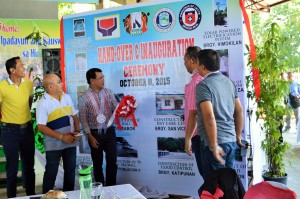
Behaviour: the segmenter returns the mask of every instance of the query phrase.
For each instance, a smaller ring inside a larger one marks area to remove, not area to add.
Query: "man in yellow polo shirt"
[[[6,61],[6,69],[9,76],[8,78],[0,82],[0,107],[2,118],[1,117],[2,127],[2,137],[3,147],[6,159],[7,195],[8,198],[16,197],[17,179],[18,166],[19,154],[22,162],[22,169],[25,179],[26,195],[35,195],[35,183],[34,160],[35,144],[33,128],[32,128],[30,108],[31,105],[30,100],[33,93],[33,83],[30,81],[24,78],[26,70],[20,58],[21,57],[14,57]]]

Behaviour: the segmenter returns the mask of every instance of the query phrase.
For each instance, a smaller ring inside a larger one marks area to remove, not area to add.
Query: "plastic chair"
[[[277,182],[269,181],[263,181],[249,188],[244,197],[244,199],[296,199],[297,197],[295,192],[291,190],[285,185]]]

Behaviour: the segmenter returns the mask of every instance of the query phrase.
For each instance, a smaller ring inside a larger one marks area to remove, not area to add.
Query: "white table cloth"
[[[114,193],[116,197],[114,198],[119,199],[147,199],[130,184],[122,184],[124,185],[119,185],[113,186],[103,187],[103,191],[106,192],[112,192]],[[73,191],[65,192],[67,195],[68,199],[80,199],[80,190],[77,190]],[[32,198],[36,199],[39,196],[41,197],[42,195],[36,195],[38,196],[33,196],[17,197],[17,199],[28,199]],[[109,199],[115,199],[113,198],[106,198]]]

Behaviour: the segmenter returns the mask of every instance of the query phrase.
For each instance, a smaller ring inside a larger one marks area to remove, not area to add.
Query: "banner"
[[[20,56],[28,72],[30,68],[33,68],[32,77],[36,74],[43,74],[43,70],[42,49],[56,48],[60,48],[59,21],[57,20],[33,20],[11,19],[0,19],[0,79],[4,78],[8,76],[5,68],[5,64],[6,60],[12,57]],[[27,36],[35,30],[39,30],[46,33],[46,34],[41,33],[42,37],[40,44],[31,39],[26,41],[25,37]],[[40,45],[44,44],[45,46]]]
[[[184,126],[182,117],[184,113],[184,86],[189,82],[191,77],[184,66],[183,59],[186,47],[197,45],[203,48],[212,48],[219,51],[221,58],[221,72],[233,80],[236,85],[241,102],[245,105],[245,88],[243,55],[244,47],[243,42],[242,15],[238,0],[208,0],[204,1],[182,0],[139,4],[72,15],[64,17],[65,65],[67,91],[77,105],[77,99],[87,88],[85,74],[88,69],[95,67],[102,69],[105,79],[105,87],[110,88],[119,100],[124,96],[129,95],[134,96],[138,105],[135,112],[135,116],[138,126],[134,128],[131,120],[121,119],[122,130],[117,129],[118,169],[118,175],[117,184],[128,183],[150,192],[196,196],[198,188],[202,185],[203,181],[198,171],[194,156],[187,156],[184,151]],[[78,165],[88,165],[92,163],[86,138],[84,136],[80,144],[77,161]],[[246,159],[237,154],[235,167],[246,189],[247,181]]]

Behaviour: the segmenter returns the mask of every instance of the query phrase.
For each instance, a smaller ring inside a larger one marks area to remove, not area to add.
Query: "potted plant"
[[[44,135],[39,131],[37,127],[36,114],[36,109],[34,106],[31,110],[31,112],[33,127],[35,135],[35,147],[42,153],[46,152],[45,151],[44,144]],[[44,89],[42,85],[42,76],[39,74],[35,74],[37,75],[33,75],[33,81],[35,85],[34,84],[35,87],[33,96],[32,103],[37,103],[42,97],[44,93]],[[46,45],[42,43],[42,36],[45,35],[49,37],[50,36],[46,33],[41,31],[35,27],[34,27],[33,31],[29,35],[24,38],[27,40],[34,41],[38,46],[47,47]],[[32,66],[29,70],[29,76],[30,78],[33,71],[33,67]]]
[[[42,37],[45,36],[49,37],[49,35],[47,33],[40,30],[35,27],[34,27],[33,31],[28,35],[24,38],[27,40],[29,40],[33,42],[39,46],[40,47],[45,47],[46,49],[47,45],[42,42],[43,41]],[[53,55],[53,53],[51,49],[48,49],[50,53],[51,57],[51,64],[49,69],[51,70],[49,71],[55,71],[54,68],[55,70],[55,65],[54,60],[55,62]]]
[[[37,127],[36,114],[36,107],[32,107],[31,110],[31,114],[32,118],[33,128],[35,135],[35,148],[41,152],[41,153],[45,153],[44,142],[44,135],[39,131]],[[32,102],[36,104],[42,97],[43,96],[45,91],[42,85],[42,80],[40,75],[34,75],[33,80],[34,83],[35,81],[35,87]],[[33,69],[31,67],[29,73],[31,73]]]
[[[284,98],[289,94],[289,82],[279,77],[281,73],[287,71],[287,65],[285,62],[285,57],[286,53],[284,48],[281,48],[286,41],[281,31],[279,24],[272,22],[265,26],[265,32],[259,46],[257,48],[257,56],[255,60],[251,61],[249,60],[248,64],[252,68],[257,68],[260,76],[260,97],[256,99],[257,106],[256,115],[257,119],[263,119],[263,124],[260,129],[266,134],[261,144],[261,148],[265,151],[267,162],[267,169],[263,174],[263,178],[267,177],[267,180],[278,181],[286,184],[287,176],[285,172],[285,165],[286,161],[284,159],[286,153],[290,146],[286,141],[283,141],[281,132],[279,126],[284,124],[283,117],[286,113],[286,107],[285,109]],[[251,99],[255,99],[255,92],[251,90],[247,92],[247,97]],[[246,76],[247,87],[249,88],[253,80],[251,76]]]

